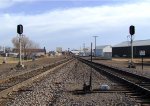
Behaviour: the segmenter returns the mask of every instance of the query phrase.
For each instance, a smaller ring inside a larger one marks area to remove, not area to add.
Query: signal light
[[[23,32],[23,27],[20,23],[18,26],[17,24],[17,32],[18,34],[22,34]]]
[[[132,36],[133,35],[135,34],[135,28],[132,24],[129,28],[129,32]]]

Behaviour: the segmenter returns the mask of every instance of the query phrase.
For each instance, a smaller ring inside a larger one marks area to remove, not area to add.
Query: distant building
[[[107,59],[112,58],[112,46],[110,45],[104,45],[100,46],[96,46],[96,56],[100,57],[109,58]],[[95,50],[94,48],[94,52],[95,54]]]
[[[8,57],[13,57],[17,58],[19,54],[20,53],[8,53]]]
[[[113,46],[112,49],[112,56],[115,57],[131,57],[131,45],[130,41],[124,41],[126,42],[122,42],[118,44]],[[142,50],[146,51],[145,52],[145,57],[150,57],[150,39],[148,40],[141,40],[133,41],[133,56],[136,57],[140,57],[139,52]]]
[[[70,52],[75,55],[79,55],[80,54],[80,50],[71,50]]]
[[[7,56],[9,55],[7,54],[12,52],[12,48],[10,47],[4,47],[0,46],[0,55],[3,56]]]
[[[84,50],[80,50],[79,56],[90,56],[91,54],[91,48],[87,47],[85,48],[82,49]],[[92,51],[92,55],[94,55],[93,49]]]
[[[39,57],[46,55],[45,54],[45,49],[23,49],[22,52],[23,55],[28,56],[30,57],[34,55],[34,56]],[[13,49],[12,53],[19,53],[19,49]]]
[[[56,52],[58,53],[62,53],[62,47],[56,47]]]
[[[56,47],[56,51],[55,56],[61,56],[62,54],[62,47]]]
[[[49,51],[49,56],[54,56],[55,54],[55,52],[53,51]]]

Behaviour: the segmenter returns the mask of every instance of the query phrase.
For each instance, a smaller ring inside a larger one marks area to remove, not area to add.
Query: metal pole
[[[96,37],[99,37],[97,36],[93,36],[95,39],[95,58],[96,56]]]
[[[84,51],[83,56],[85,56],[85,43],[83,43],[83,53]]]
[[[3,63],[6,63],[6,54],[5,45],[3,48],[4,56]]]
[[[90,87],[90,91],[92,88],[92,66],[91,68],[90,79],[89,83]],[[91,63],[92,61],[92,42],[91,44]]]
[[[142,57],[142,71],[143,69],[143,55]]]
[[[91,44],[91,63],[92,61],[92,42]]]
[[[19,36],[19,44],[20,48],[19,55],[19,65],[22,66],[21,55],[21,33]]]
[[[133,39],[131,34],[131,65],[133,62]]]
[[[95,58],[96,56],[96,36],[95,38]]]

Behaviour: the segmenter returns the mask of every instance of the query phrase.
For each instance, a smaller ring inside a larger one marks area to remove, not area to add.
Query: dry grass
[[[132,59],[130,58],[112,58],[112,61],[121,62],[128,62]],[[141,61],[141,58],[133,58],[134,63],[141,63],[142,59]],[[150,63],[150,58],[144,58],[143,60],[145,61],[143,62]]]
[[[19,58],[10,57],[6,57],[6,63],[18,63],[19,62]],[[4,60],[4,57],[0,57],[0,64],[2,64]],[[32,61],[30,60],[23,60],[23,62]]]
[[[135,64],[136,68],[135,69],[133,68],[129,69],[131,68],[127,68],[128,66],[129,60],[132,60],[129,58],[112,58],[112,60],[93,60],[93,61],[104,64],[113,66],[123,68],[132,72],[132,71],[144,76],[150,77],[150,58],[144,58],[143,65],[143,71],[142,68],[142,62],[141,58],[134,58],[133,60]]]
[[[6,63],[18,63],[19,62],[19,58],[14,58],[14,57],[6,57]],[[55,58],[60,56],[54,56],[53,57],[51,56],[51,57],[48,56],[45,56],[41,58],[38,58],[38,60],[42,60],[43,58]],[[4,57],[2,57],[0,56],[0,64],[2,64],[4,60]],[[32,59],[28,59],[28,60],[22,60],[23,62],[29,62],[29,61],[32,61]],[[61,57],[61,56],[60,57]]]
[[[20,60],[18,58],[8,57],[6,57],[6,63],[16,63]],[[5,57],[0,57],[0,64],[3,62],[4,58]]]

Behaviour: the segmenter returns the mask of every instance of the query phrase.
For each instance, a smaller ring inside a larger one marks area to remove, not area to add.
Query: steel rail
[[[18,91],[23,87],[27,87],[32,85],[32,83],[38,81],[38,80],[43,78],[51,72],[52,72],[59,69],[60,68],[69,63],[74,59],[67,59],[69,60],[62,62],[64,63],[59,64],[54,67],[39,74],[29,78],[25,80],[18,83],[17,84],[10,87],[1,91],[0,92],[0,101],[1,103],[4,99],[8,99],[6,98],[14,92],[17,92]]]
[[[134,93],[137,93],[140,97],[141,98],[146,99],[150,99],[150,89],[140,85],[142,83],[136,83],[132,80],[130,80],[132,77],[135,80],[136,79],[141,81],[142,82],[150,84],[150,79],[146,77],[131,73],[132,72],[128,72],[117,68],[114,68],[110,66],[108,66],[101,64],[89,61],[81,58],[76,58],[80,61],[90,66],[99,72],[106,75],[107,76],[108,76],[114,80],[120,83],[125,83],[123,84],[129,85],[130,88],[136,92]],[[125,78],[129,75],[130,79]],[[126,77],[122,77],[122,76],[126,76]]]

